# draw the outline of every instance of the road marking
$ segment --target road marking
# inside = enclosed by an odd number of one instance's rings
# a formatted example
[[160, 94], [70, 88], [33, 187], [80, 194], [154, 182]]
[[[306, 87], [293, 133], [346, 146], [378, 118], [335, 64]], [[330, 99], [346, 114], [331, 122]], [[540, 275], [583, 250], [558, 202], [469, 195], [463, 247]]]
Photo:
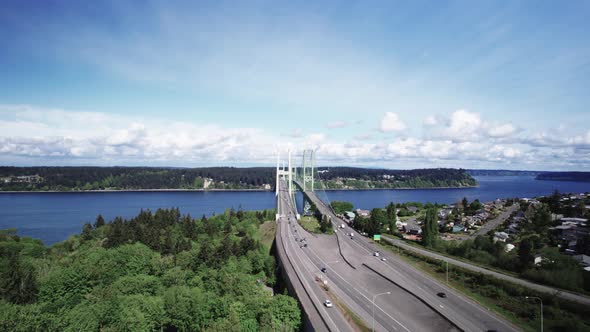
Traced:
[[[373, 304], [372, 300], [370, 299], [339, 274], [338, 272], [333, 269], [332, 268], [332, 272], [340, 278], [345, 283], [349, 285], [351, 289], [353, 289], [366, 299], [369, 303]], [[382, 311], [382, 312], [390, 318], [407, 331], [410, 332], [410, 330], [408, 329], [400, 322], [383, 310], [379, 305], [375, 304], [375, 307]], [[313, 250], [309, 250], [319, 261], [323, 263], [324, 262]], [[395, 329], [395, 326], [391, 326], [394, 327]]]

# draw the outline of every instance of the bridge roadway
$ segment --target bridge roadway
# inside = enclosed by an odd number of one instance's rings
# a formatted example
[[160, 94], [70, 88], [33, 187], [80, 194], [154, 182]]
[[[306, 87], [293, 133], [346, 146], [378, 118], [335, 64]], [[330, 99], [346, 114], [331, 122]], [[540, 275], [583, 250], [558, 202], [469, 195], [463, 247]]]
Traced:
[[278, 207], [281, 213], [278, 219], [277, 232], [277, 241], [278, 251], [282, 247], [287, 255], [288, 262], [283, 260], [283, 264], [291, 264], [293, 268], [290, 272], [287, 268], [288, 276], [292, 284], [296, 294], [311, 323], [310, 329], [317, 331], [354, 331], [340, 311], [334, 307], [328, 308], [324, 305], [324, 301], [329, 298], [316, 280], [316, 276], [320, 274], [319, 268], [310, 260], [309, 255], [310, 250], [301, 250], [302, 243], [296, 240], [296, 231], [289, 226], [297, 224], [295, 216], [296, 213], [292, 206], [291, 200], [285, 186], [284, 181], [280, 181]]
[[[341, 274], [346, 276], [347, 280], [368, 287], [372, 287], [371, 293], [385, 292], [392, 289], [397, 289], [394, 296], [387, 295], [379, 297], [378, 304], [386, 308], [381, 314], [383, 320], [388, 316], [396, 319], [398, 329], [406, 331], [443, 331], [460, 329], [466, 331], [519, 331], [520, 329], [492, 312], [411, 266], [397, 256], [381, 251], [381, 258], [374, 257], [373, 252], [381, 250], [347, 225], [344, 230], [338, 229], [336, 234], [338, 238], [342, 258], [346, 258], [346, 263], [352, 271], [364, 271], [364, 276], [353, 273]], [[312, 192], [304, 193], [312, 200], [322, 213], [329, 216], [336, 230], [339, 224], [345, 224]], [[335, 250], [333, 246], [327, 241], [320, 241], [321, 251]], [[433, 312], [445, 317], [451, 324], [437, 320]], [[377, 279], [376, 275], [387, 281], [385, 284], [374, 284]], [[440, 292], [446, 293], [446, 298], [440, 298], [436, 294]], [[354, 233], [352, 238], [346, 234]], [[384, 257], [386, 261], [379, 259]], [[391, 331], [395, 329], [386, 328]]]

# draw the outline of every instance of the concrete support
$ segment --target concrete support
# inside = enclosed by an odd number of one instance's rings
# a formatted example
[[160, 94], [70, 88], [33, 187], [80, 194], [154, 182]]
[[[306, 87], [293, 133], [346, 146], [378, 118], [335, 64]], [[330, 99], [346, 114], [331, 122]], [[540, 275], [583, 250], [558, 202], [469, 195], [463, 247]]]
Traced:
[[303, 191], [306, 191], [306, 150], [304, 150], [303, 153], [302, 170], [302, 181]]
[[289, 149], [288, 154], [288, 185], [289, 197], [291, 200], [293, 196], [292, 183], [292, 173], [291, 156], [291, 152]]
[[279, 166], [280, 154], [281, 153], [277, 152], [277, 156], [276, 173], [276, 182], [275, 193], [277, 197], [279, 194]]
[[314, 153], [315, 155], [314, 150], [311, 150], [311, 190], [313, 193], [314, 189]]

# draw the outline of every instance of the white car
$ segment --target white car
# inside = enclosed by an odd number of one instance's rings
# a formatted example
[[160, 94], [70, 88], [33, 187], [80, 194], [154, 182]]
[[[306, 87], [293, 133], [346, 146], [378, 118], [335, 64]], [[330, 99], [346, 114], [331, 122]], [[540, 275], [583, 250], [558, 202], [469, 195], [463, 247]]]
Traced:
[[379, 257], [380, 256], [379, 252], [374, 252], [374, 254], [373, 254], [375, 257]]
[[387, 258], [383, 257], [382, 256], [381, 261], [386, 261], [386, 259]]
[[325, 300], [324, 305], [329, 308], [333, 307], [333, 305], [331, 301], [329, 300]]

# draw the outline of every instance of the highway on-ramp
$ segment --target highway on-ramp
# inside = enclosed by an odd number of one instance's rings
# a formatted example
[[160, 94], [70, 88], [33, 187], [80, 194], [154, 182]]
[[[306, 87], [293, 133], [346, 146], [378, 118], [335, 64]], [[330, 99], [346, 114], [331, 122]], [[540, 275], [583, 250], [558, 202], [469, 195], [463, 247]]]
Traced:
[[[486, 331], [490, 330], [503, 331], [519, 331], [519, 328], [482, 306], [413, 267], [395, 255], [382, 251], [379, 258], [372, 255], [381, 249], [351, 228], [347, 227], [343, 230], [339, 230], [337, 234], [340, 244], [340, 250], [343, 256], [356, 270], [368, 268], [374, 273], [389, 281], [390, 285], [396, 285], [404, 289], [430, 309], [439, 313], [461, 329], [467, 331]], [[313, 192], [306, 192], [307, 196], [311, 199], [324, 215], [328, 215], [335, 227], [343, 223]], [[413, 321], [415, 317], [410, 316], [400, 321], [404, 326], [406, 321]], [[445, 293], [445, 299], [436, 295], [441, 292]], [[348, 234], [353, 233], [352, 239]], [[380, 259], [385, 257], [385, 261]]]

